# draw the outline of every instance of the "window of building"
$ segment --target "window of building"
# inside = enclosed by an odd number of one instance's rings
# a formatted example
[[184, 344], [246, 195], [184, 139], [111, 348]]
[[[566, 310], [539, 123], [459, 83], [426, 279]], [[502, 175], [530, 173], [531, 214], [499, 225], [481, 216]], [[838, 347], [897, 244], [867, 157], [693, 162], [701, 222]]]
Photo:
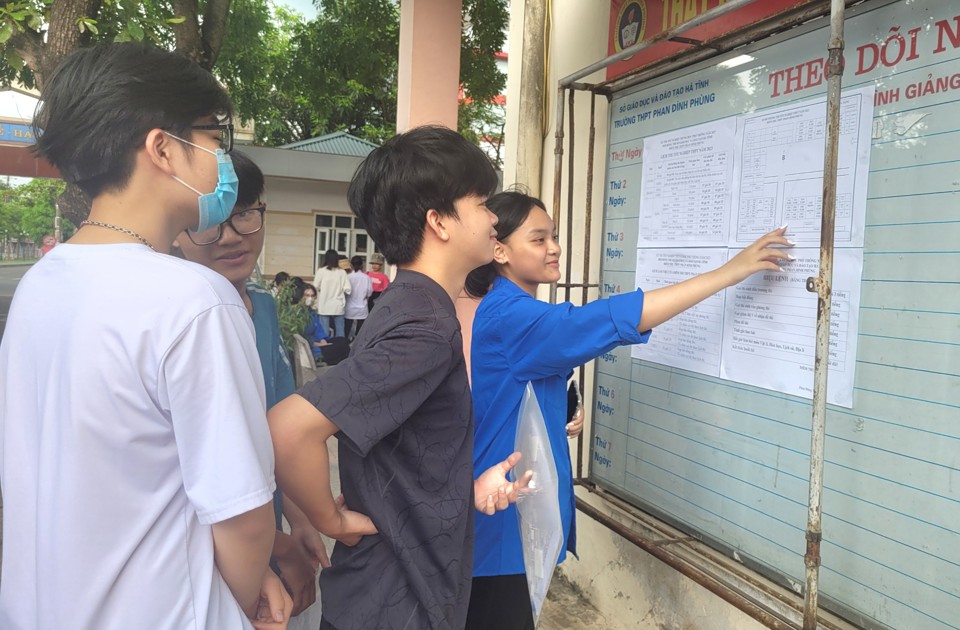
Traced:
[[358, 218], [348, 215], [316, 213], [315, 218], [315, 268], [322, 264], [324, 254], [329, 249], [334, 249], [340, 254], [351, 258], [358, 255], [364, 257], [368, 269], [371, 255], [380, 251], [365, 230], [362, 221]]

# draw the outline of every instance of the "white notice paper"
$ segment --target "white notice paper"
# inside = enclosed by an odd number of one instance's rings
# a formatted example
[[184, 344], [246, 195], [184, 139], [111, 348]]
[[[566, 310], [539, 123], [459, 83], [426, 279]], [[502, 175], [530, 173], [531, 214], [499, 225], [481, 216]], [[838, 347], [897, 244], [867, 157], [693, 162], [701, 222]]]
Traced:
[[[724, 307], [724, 293], [719, 292], [657, 327], [647, 343], [633, 346], [631, 352], [633, 357], [713, 376], [719, 375]], [[718, 267], [726, 262], [728, 249], [724, 248], [704, 248], [700, 249], [638, 249], [636, 286], [646, 291], [674, 284]]]
[[[817, 295], [806, 290], [806, 278], [818, 275], [819, 249], [791, 249], [797, 260], [783, 265], [784, 272], [763, 272], [755, 274], [739, 285], [727, 289], [720, 377], [807, 398], [812, 398], [817, 308]], [[852, 408], [853, 383], [856, 358], [860, 287], [863, 255], [861, 249], [835, 249], [827, 403]], [[739, 252], [731, 251], [731, 257]]]
[[[820, 238], [826, 107], [827, 100], [822, 98], [745, 115], [740, 118], [737, 134], [738, 158], [734, 169], [735, 190], [730, 247], [745, 247], [762, 235], [784, 224], [789, 224], [790, 238], [799, 244], [818, 246]], [[863, 247], [867, 184], [871, 144], [871, 128], [875, 87], [871, 85], [865, 88], [845, 91], [841, 99], [835, 238], [835, 247]]]
[[727, 244], [732, 201], [732, 189], [737, 121], [733, 117], [655, 136], [645, 140], [641, 182], [641, 194], [638, 247], [676, 247], [680, 245], [692, 247], [723, 246]]

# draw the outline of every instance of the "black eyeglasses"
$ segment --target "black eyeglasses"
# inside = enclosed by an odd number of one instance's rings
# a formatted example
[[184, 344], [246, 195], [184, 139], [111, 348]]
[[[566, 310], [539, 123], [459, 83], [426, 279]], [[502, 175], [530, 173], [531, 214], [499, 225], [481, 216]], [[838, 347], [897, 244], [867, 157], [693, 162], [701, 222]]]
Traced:
[[222, 236], [224, 225], [228, 225], [239, 235], [244, 236], [253, 234], [258, 232], [263, 228], [266, 205], [262, 204], [231, 215], [225, 222], [201, 232], [197, 232], [187, 229], [187, 236], [196, 246], [204, 246], [211, 245], [219, 241]]
[[190, 129], [197, 130], [215, 130], [219, 131], [219, 139], [221, 148], [226, 154], [232, 151], [234, 139], [234, 126], [231, 121], [226, 123], [217, 123], [198, 125], [192, 125]]

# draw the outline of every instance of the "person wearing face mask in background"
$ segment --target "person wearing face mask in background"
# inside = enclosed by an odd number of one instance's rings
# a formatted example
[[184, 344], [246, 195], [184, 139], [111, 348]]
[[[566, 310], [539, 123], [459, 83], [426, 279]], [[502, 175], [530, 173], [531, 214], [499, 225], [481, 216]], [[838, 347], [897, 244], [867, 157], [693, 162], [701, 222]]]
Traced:
[[[91, 199], [90, 215], [69, 242], [59, 245], [26, 273], [14, 296], [0, 350], [0, 480], [4, 502], [2, 589], [0, 593], [0, 629], [19, 630], [38, 628], [195, 628], [220, 629], [285, 627], [292, 604], [278, 577], [267, 568], [275, 532], [273, 509], [273, 449], [265, 419], [264, 386], [250, 317], [234, 286], [213, 270], [167, 255], [175, 238], [185, 230], [206, 231], [229, 217], [237, 198], [237, 179], [227, 155], [232, 148], [231, 101], [215, 78], [186, 57], [130, 41], [84, 48], [68, 56], [46, 83], [34, 121], [38, 153], [55, 165], [67, 182], [79, 186]], [[55, 307], [66, 299], [70, 310]]]
[[303, 333], [311, 347], [314, 359], [317, 364], [336, 365], [349, 355], [349, 343], [345, 337], [330, 337], [320, 315], [316, 312], [315, 307], [317, 297], [316, 290], [312, 285], [304, 283], [300, 290], [301, 294], [299, 301], [303, 308], [309, 311], [310, 319]]

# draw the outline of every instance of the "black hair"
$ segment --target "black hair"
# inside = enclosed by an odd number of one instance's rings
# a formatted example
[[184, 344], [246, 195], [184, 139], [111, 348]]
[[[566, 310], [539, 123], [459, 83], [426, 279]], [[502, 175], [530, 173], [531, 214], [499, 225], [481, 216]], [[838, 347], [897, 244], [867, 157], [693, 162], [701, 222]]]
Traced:
[[298, 276], [290, 278], [290, 282], [294, 288], [290, 299], [292, 304], [297, 304], [301, 298], [307, 284], [301, 277]]
[[300, 283], [295, 285], [292, 301], [295, 303], [299, 303], [303, 298], [307, 290], [309, 289], [313, 291], [315, 296], [317, 294], [316, 290], [314, 286], [308, 283], [301, 280]]
[[256, 163], [247, 155], [240, 151], [234, 150], [230, 154], [236, 174], [239, 180], [236, 206], [243, 208], [249, 207], [260, 199], [264, 190], [264, 176], [262, 171]]
[[284, 271], [279, 271], [275, 276], [273, 282], [273, 286], [278, 287], [286, 282], [290, 279], [290, 275]]
[[408, 264], [417, 258], [422, 246], [427, 211], [433, 209], [443, 216], [458, 218], [454, 203], [467, 195], [476, 195], [485, 199], [496, 191], [499, 181], [491, 162], [479, 148], [454, 131], [440, 126], [423, 126], [395, 136], [370, 153], [360, 165], [349, 186], [348, 199], [351, 209], [363, 222], [368, 232], [389, 264]]
[[[527, 218], [535, 206], [546, 211], [543, 201], [518, 190], [512, 190], [499, 193], [489, 198], [486, 204], [488, 209], [498, 217], [496, 228], [498, 241], [505, 242], [509, 236], [519, 228]], [[472, 271], [466, 278], [465, 289], [470, 296], [480, 298], [486, 295], [499, 272], [495, 262], [491, 262]]]
[[328, 269], [335, 269], [339, 268], [339, 255], [337, 251], [333, 249], [328, 249], [324, 255], [324, 259], [323, 266]]
[[77, 185], [92, 199], [107, 190], [123, 189], [133, 172], [134, 156], [152, 129], [160, 128], [189, 139], [192, 123], [209, 115], [224, 118], [232, 115], [231, 99], [212, 75], [187, 57], [138, 42], [104, 43], [75, 51], [62, 62], [46, 82], [33, 122], [36, 144], [33, 150], [58, 168], [64, 180]]
[[354, 270], [358, 271], [362, 270], [364, 263], [364, 257], [357, 255], [351, 258], [351, 264]]

